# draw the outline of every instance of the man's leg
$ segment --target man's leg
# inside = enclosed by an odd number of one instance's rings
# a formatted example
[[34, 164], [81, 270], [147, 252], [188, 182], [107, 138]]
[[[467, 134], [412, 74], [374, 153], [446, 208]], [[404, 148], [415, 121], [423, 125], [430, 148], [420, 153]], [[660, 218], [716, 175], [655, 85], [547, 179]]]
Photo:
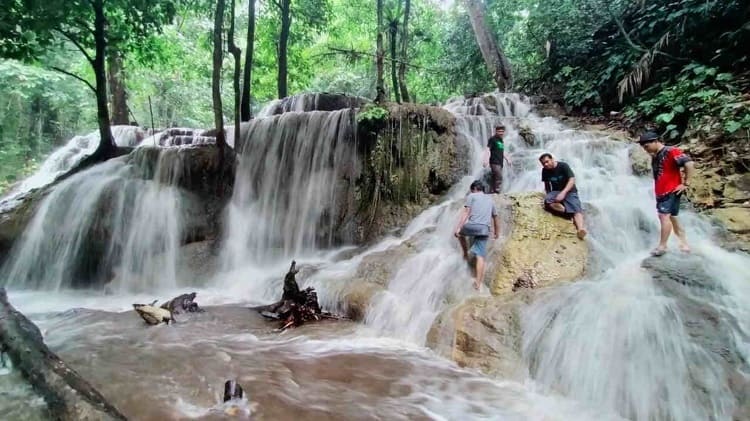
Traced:
[[660, 232], [660, 239], [659, 244], [656, 249], [652, 251], [652, 254], [659, 255], [664, 254], [667, 249], [668, 240], [673, 228], [670, 214], [659, 213], [658, 215], [661, 227]]
[[565, 206], [561, 203], [554, 201], [555, 198], [559, 192], [557, 191], [553, 191], [546, 194], [545, 199], [545, 207], [547, 210], [551, 210], [561, 214], [565, 213]]
[[578, 212], [574, 214], [573, 219], [574, 225], [576, 229], [577, 233], [577, 237], [582, 241], [588, 233], [584, 227], [584, 223], [583, 216], [582, 212]]
[[478, 291], [481, 287], [485, 270], [485, 259], [481, 256], [476, 256], [476, 279], [474, 284], [474, 288]]
[[690, 248], [688, 244], [685, 231], [679, 222], [677, 216], [670, 215], [670, 220], [673, 230], [679, 241], [679, 247], [681, 251], [686, 252], [690, 252]]
[[493, 186], [492, 187], [492, 193], [501, 193], [502, 183], [502, 166], [497, 164], [490, 164], [491, 169]]
[[461, 246], [463, 257], [464, 259], [468, 261], [468, 246], [466, 237], [460, 234], [457, 238]]

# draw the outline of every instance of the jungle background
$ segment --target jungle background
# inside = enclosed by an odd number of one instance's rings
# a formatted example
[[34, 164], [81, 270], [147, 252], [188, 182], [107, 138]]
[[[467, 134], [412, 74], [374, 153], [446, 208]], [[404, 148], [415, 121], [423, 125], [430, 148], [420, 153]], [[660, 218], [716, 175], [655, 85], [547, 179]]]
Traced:
[[[284, 0], [232, 1], [179, 0], [139, 1], [111, 0], [37, 2], [12, 0], [0, 15], [0, 192], [34, 170], [50, 151], [77, 134], [93, 131], [101, 124], [101, 100], [105, 100], [110, 124], [136, 124], [146, 127], [212, 127], [220, 117], [225, 124], [248, 119], [267, 101], [303, 92], [339, 92], [386, 101], [438, 103], [456, 95], [471, 95], [499, 88], [487, 67], [471, 19], [472, 10], [481, 14], [499, 52], [510, 67], [503, 89], [528, 94], [538, 103], [559, 104], [567, 114], [608, 121], [633, 129], [653, 124], [672, 143], [690, 137], [706, 143], [747, 145], [750, 132], [750, 65], [747, 46], [750, 39], [750, 1], [530, 0], [443, 1], [433, 0]], [[212, 95], [212, 85], [220, 89], [219, 102]], [[211, 83], [215, 68], [219, 83]]]

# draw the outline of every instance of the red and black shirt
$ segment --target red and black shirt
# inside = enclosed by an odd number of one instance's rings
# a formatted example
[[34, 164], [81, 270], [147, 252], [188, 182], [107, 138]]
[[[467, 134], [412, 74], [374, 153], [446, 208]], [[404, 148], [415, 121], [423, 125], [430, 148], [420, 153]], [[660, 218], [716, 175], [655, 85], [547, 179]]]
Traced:
[[664, 146], [652, 159], [652, 169], [655, 182], [655, 194], [658, 199], [674, 191], [682, 182], [680, 168], [692, 160], [678, 148], [674, 147]]

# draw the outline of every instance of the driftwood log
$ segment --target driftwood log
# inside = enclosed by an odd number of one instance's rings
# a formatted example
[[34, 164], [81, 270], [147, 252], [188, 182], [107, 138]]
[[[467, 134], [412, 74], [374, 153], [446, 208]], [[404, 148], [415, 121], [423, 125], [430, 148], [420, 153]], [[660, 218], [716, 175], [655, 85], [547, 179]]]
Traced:
[[22, 375], [45, 401], [52, 419], [61, 420], [126, 420], [126, 418], [93, 387], [76, 372], [70, 368], [44, 344], [41, 332], [33, 323], [9, 303], [5, 289], [0, 287], [0, 343], [10, 359], [14, 368], [19, 370]]
[[265, 317], [282, 321], [280, 330], [298, 326], [308, 321], [319, 320], [325, 318], [337, 318], [328, 313], [322, 312], [317, 299], [317, 294], [313, 288], [309, 287], [304, 290], [300, 290], [295, 277], [299, 271], [296, 267], [296, 262], [292, 261], [290, 269], [284, 279], [283, 291], [281, 300], [273, 304], [253, 308]]

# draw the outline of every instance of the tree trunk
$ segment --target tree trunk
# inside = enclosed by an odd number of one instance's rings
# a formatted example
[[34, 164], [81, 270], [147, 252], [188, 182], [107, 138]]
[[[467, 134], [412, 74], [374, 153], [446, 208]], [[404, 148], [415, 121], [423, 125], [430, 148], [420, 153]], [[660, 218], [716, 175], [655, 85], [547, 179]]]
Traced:
[[255, 18], [255, 0], [250, 0], [248, 8], [249, 17], [248, 20], [248, 29], [245, 62], [243, 73], [242, 96], [240, 109], [241, 121], [248, 121], [252, 119], [251, 94], [253, 57], [254, 53]]
[[391, 79], [392, 89], [397, 103], [401, 103], [397, 71], [397, 59], [396, 55], [397, 51], [397, 44], [398, 22], [399, 21], [395, 20], [389, 23], [389, 46], [391, 62]]
[[223, 151], [226, 146], [226, 141], [224, 127], [222, 102], [220, 85], [221, 81], [221, 70], [223, 58], [222, 32], [223, 28], [224, 10], [225, 0], [218, 0], [215, 13], [213, 40], [213, 61], [212, 84], [212, 94], [216, 135], [216, 145]]
[[291, 21], [290, 9], [291, 5], [291, 0], [280, 0], [281, 12], [281, 27], [279, 39], [278, 54], [278, 99], [288, 97], [287, 80], [287, 54], [288, 40], [290, 31]]
[[94, 28], [95, 46], [95, 55], [93, 59], [92, 65], [95, 75], [96, 103], [97, 103], [97, 116], [100, 134], [100, 143], [95, 152], [91, 157], [91, 161], [102, 161], [114, 156], [116, 149], [115, 142], [111, 130], [107, 97], [107, 83], [105, 63], [106, 45], [106, 20], [103, 8], [103, 0], [92, 0], [92, 4], [95, 14]]
[[0, 287], [0, 349], [10, 357], [13, 365], [46, 402], [52, 420], [127, 420], [124, 416], [113, 406], [90, 384], [68, 366], [44, 344], [42, 335], [37, 326], [14, 308], [8, 301], [5, 289]]
[[399, 65], [398, 77], [400, 92], [401, 90], [401, 98], [403, 102], [409, 102], [409, 96], [405, 79], [408, 60], [408, 23], [410, 12], [410, 0], [405, 0], [404, 18], [402, 27], [401, 44], [401, 61]]
[[127, 104], [127, 94], [124, 82], [124, 75], [122, 69], [122, 57], [119, 51], [113, 51], [107, 56], [108, 74], [108, 81], [110, 98], [110, 102], [112, 109], [111, 124], [116, 125], [125, 125], [129, 124], [129, 120]]
[[383, 27], [383, 0], [377, 0], [376, 8], [377, 10], [377, 26], [376, 49], [376, 95], [375, 102], [379, 104], [385, 102], [384, 73], [383, 63], [384, 61], [384, 52], [382, 31]]
[[233, 87], [234, 99], [234, 132], [233, 137], [235, 145], [238, 144], [240, 135], [240, 93], [241, 51], [234, 42], [235, 18], [235, 1], [231, 0], [230, 5], [230, 26], [228, 34], [228, 48], [234, 59]]
[[479, 0], [465, 0], [471, 23], [479, 47], [488, 70], [492, 76], [499, 90], [504, 91], [512, 88], [513, 81], [511, 71], [510, 64], [494, 37], [485, 19], [485, 12], [483, 3]]

